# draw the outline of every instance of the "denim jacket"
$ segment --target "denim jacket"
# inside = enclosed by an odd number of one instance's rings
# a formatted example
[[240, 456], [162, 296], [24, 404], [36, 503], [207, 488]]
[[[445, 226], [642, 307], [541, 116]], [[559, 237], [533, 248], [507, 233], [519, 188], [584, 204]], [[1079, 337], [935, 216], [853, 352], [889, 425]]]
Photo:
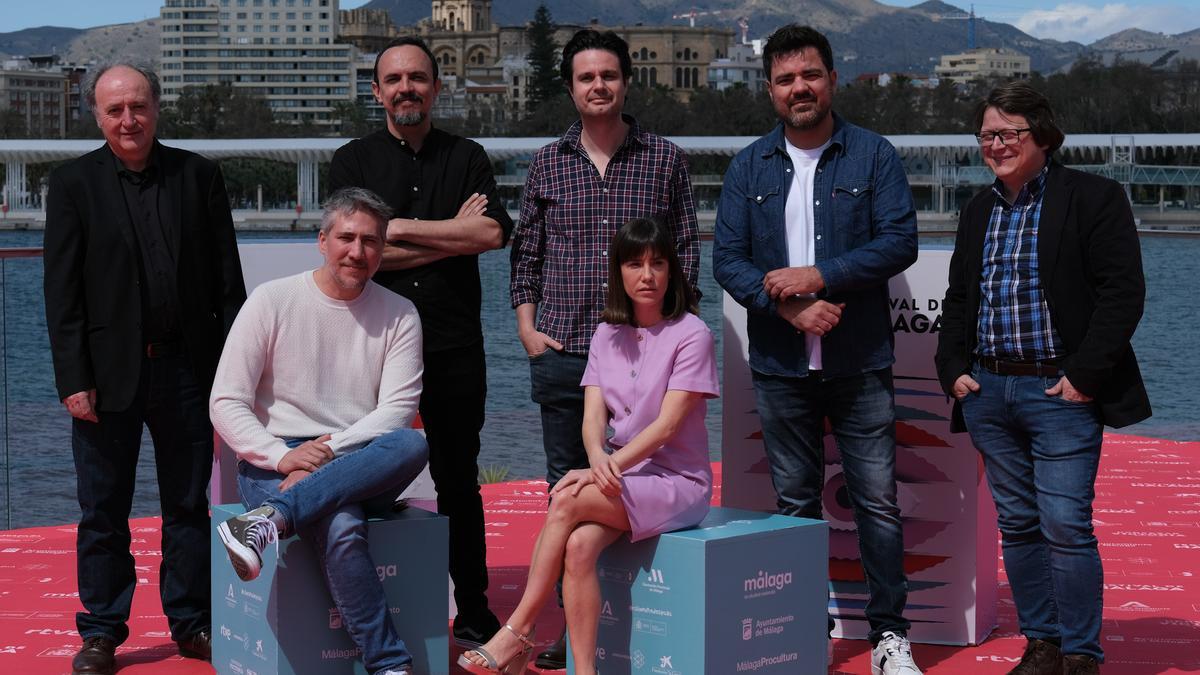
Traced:
[[[819, 160], [813, 188], [815, 264], [826, 284], [819, 296], [832, 303], [845, 303], [840, 324], [822, 338], [823, 377], [841, 377], [884, 368], [894, 363], [888, 280], [915, 262], [918, 253], [916, 218], [911, 192], [900, 160], [893, 146], [884, 137], [849, 123], [835, 115], [832, 141]], [[782, 124], [738, 153], [726, 173], [715, 224], [713, 255], [714, 276], [723, 288], [748, 311], [749, 367], [762, 374], [801, 377], [809, 373], [804, 336], [778, 314], [775, 303], [765, 292], [763, 282], [766, 272], [789, 266], [784, 212], [788, 191], [794, 182]]]

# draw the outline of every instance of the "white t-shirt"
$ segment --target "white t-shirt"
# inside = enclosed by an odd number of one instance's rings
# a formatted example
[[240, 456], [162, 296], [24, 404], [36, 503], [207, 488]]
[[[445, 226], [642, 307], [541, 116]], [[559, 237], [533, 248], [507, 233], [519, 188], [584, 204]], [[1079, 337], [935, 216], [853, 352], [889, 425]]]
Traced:
[[[831, 138], [819, 147], [811, 149], [800, 149], [785, 140], [785, 146], [792, 163], [793, 182], [789, 189], [785, 209], [785, 220], [788, 250], [788, 264], [792, 267], [812, 266], [815, 261], [813, 187], [817, 166], [823, 152], [832, 143]], [[809, 370], [818, 370], [822, 369], [821, 346], [821, 337], [805, 333], [808, 358]]]

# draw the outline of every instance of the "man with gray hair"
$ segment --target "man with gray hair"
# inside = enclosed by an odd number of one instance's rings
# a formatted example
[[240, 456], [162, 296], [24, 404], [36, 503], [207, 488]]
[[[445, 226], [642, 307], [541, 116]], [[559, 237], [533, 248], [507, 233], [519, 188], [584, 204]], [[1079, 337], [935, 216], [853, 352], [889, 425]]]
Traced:
[[249, 582], [260, 574], [263, 548], [278, 537], [297, 534], [313, 546], [332, 597], [347, 630], [361, 651], [365, 669], [372, 674], [411, 673], [413, 659], [394, 630], [381, 583], [366, 541], [366, 516], [387, 510], [423, 468], [429, 455], [423, 435], [410, 428], [422, 393], [422, 328], [413, 303], [370, 280], [382, 261], [386, 224], [392, 210], [374, 194], [360, 187], [337, 190], [326, 203], [317, 244], [325, 262], [317, 269], [262, 284], [251, 294], [233, 326], [220, 361], [210, 401], [210, 416], [218, 433], [238, 455], [238, 480], [243, 502], [250, 510], [217, 526], [238, 577]]
[[44, 243], [44, 281], [46, 316], [58, 394], [73, 419], [72, 440], [81, 517], [77, 532], [79, 596], [84, 609], [75, 620], [84, 645], [71, 664], [73, 673], [111, 673], [115, 668], [114, 648], [128, 637], [127, 623], [136, 580], [128, 521], [144, 424], [153, 438], [162, 516], [161, 601], [172, 635], [185, 657], [210, 658], [209, 521], [206, 491], [212, 463], [212, 431], [205, 405], [227, 330], [246, 295], [222, 173], [215, 163], [195, 154], [159, 144], [155, 138], [160, 89], [152, 68], [124, 63], [97, 68], [85, 84], [85, 95], [106, 142], [102, 147], [55, 169], [50, 176]]

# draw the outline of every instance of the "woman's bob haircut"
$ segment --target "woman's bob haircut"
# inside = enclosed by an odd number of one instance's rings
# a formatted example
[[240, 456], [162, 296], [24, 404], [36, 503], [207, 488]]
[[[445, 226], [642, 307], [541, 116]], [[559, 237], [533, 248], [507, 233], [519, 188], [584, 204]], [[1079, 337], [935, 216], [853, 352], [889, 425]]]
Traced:
[[668, 261], [668, 285], [662, 310], [663, 318], [669, 320], [678, 318], [686, 312], [699, 314], [694, 292], [687, 282], [682, 270], [670, 230], [657, 220], [646, 218], [634, 218], [619, 228], [610, 243], [608, 255], [608, 276], [606, 304], [600, 319], [607, 323], [637, 325], [632, 301], [625, 292], [621, 268], [624, 263], [630, 260], [639, 259], [649, 252]]

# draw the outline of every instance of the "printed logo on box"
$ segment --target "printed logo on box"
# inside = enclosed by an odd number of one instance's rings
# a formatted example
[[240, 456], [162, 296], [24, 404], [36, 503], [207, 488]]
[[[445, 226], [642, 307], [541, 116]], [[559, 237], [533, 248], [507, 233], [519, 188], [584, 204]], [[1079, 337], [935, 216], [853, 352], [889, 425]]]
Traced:
[[238, 601], [235, 595], [233, 585], [229, 584], [225, 598], [225, 602], [230, 609], [236, 607]]
[[627, 584], [631, 584], [634, 580], [634, 574], [630, 571], [626, 569], [600, 565], [597, 569], [597, 576], [601, 582], [608, 581], [613, 581]]
[[631, 655], [631, 662], [635, 668], [640, 669], [644, 667], [645, 663], [645, 658], [644, 653], [640, 650], [635, 650]]
[[600, 620], [601, 625], [612, 626], [618, 623], [618, 619], [614, 614], [610, 601], [605, 600], [602, 606]]
[[642, 582], [642, 587], [654, 593], [662, 594], [670, 591], [671, 587], [665, 583], [663, 572], [661, 569], [651, 568]]
[[750, 618], [746, 618], [741, 621], [742, 631], [742, 640], [747, 641], [751, 640], [753, 636], [753, 620]]
[[663, 655], [659, 657], [658, 666], [651, 668], [651, 672], [657, 675], [680, 675], [680, 671], [675, 670], [672, 661], [672, 655]]
[[756, 576], [744, 579], [743, 583], [744, 599], [748, 599], [773, 595], [787, 587], [792, 583], [792, 572], [768, 573], [760, 570]]
[[662, 621], [657, 621], [641, 618], [635, 618], [632, 623], [633, 630], [639, 632], [651, 635], [660, 636], [664, 636], [668, 635], [667, 623]]

